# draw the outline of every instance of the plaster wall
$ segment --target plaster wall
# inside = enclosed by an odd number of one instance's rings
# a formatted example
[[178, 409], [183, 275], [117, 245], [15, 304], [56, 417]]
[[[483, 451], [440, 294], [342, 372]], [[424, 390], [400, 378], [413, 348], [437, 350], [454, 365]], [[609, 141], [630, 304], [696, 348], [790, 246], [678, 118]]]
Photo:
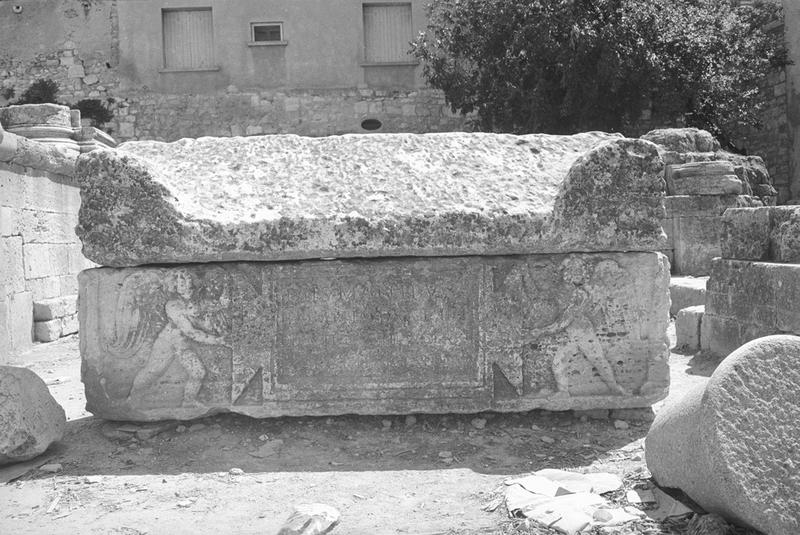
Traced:
[[[119, 0], [120, 80], [122, 90], [145, 86], [155, 91], [166, 93], [206, 93], [223, 90], [232, 83], [240, 88], [352, 88], [364, 84], [397, 88], [424, 87], [416, 62], [410, 57], [407, 65], [364, 65], [364, 54], [362, 0], [356, 0], [242, 0], [235, 2], [223, 0]], [[162, 9], [210, 7], [212, 12], [214, 55], [217, 70], [196, 72], [164, 72]], [[248, 46], [251, 22], [282, 22], [286, 45]], [[423, 2], [419, 0], [411, 0], [413, 34], [424, 29], [426, 21]]]

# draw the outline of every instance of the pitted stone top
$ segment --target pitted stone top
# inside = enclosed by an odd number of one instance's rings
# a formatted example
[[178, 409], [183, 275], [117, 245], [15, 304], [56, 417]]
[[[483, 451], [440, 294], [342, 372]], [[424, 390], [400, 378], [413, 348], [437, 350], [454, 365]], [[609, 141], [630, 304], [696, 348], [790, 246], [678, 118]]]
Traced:
[[[82, 186], [82, 204], [78, 231], [87, 257], [104, 265], [120, 266], [170, 262], [199, 262], [233, 260], [286, 260], [302, 258], [503, 254], [581, 250], [657, 250], [661, 227], [629, 228], [631, 208], [642, 201], [657, 212], [663, 191], [662, 164], [655, 146], [647, 141], [626, 139], [616, 134], [593, 132], [570, 136], [482, 134], [377, 134], [307, 138], [294, 135], [185, 139], [172, 143], [149, 141], [123, 143], [116, 151], [96, 151], [80, 157], [76, 174]], [[614, 228], [598, 224], [597, 213], [585, 221], [572, 221], [558, 229], [549, 228], [559, 197], [577, 196], [593, 196], [582, 209], [581, 199], [572, 199], [568, 212], [597, 210], [599, 201], [610, 203], [606, 211], [625, 217], [599, 217]], [[657, 219], [659, 215], [645, 210], [635, 218]], [[587, 223], [586, 235], [568, 228]], [[605, 236], [597, 242], [598, 229]]]
[[319, 139], [289, 135], [236, 138], [215, 138], [183, 139], [169, 144], [153, 141], [128, 142], [120, 146], [119, 151], [146, 159], [155, 178], [176, 195], [175, 208], [187, 216], [227, 223], [277, 220], [283, 217], [314, 219], [355, 214], [368, 219], [390, 215], [398, 218], [450, 213], [516, 214], [547, 213], [570, 166], [582, 153], [602, 141], [613, 139], [612, 135], [595, 132], [566, 137], [541, 135], [435, 134], [422, 136], [410, 134], [346, 135]]

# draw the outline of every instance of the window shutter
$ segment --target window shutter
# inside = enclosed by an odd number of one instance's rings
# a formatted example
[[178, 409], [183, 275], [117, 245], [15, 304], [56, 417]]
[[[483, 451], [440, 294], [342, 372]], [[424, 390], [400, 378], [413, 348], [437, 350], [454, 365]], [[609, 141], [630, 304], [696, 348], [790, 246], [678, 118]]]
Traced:
[[411, 4], [366, 5], [363, 8], [365, 52], [365, 61], [369, 63], [400, 62], [409, 61], [408, 52], [410, 42], [413, 36], [411, 13]]
[[164, 66], [168, 69], [198, 69], [214, 67], [212, 13], [210, 8], [206, 9], [180, 10], [166, 10], [162, 12], [164, 56]]

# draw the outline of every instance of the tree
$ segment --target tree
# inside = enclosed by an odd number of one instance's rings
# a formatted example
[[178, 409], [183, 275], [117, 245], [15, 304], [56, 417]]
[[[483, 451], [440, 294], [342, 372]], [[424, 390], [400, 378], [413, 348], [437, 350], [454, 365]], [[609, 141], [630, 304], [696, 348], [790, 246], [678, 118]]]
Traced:
[[704, 128], [723, 138], [726, 131], [744, 125], [758, 126], [758, 114], [765, 101], [758, 87], [770, 71], [787, 64], [787, 55], [781, 36], [765, 31], [765, 26], [781, 16], [779, 0], [765, 0], [739, 7], [737, 0], [433, 0], [428, 9], [429, 27], [412, 44], [412, 53], [423, 62], [423, 74], [431, 86], [442, 90], [452, 110], [476, 114], [476, 127], [483, 131], [567, 133], [589, 130], [628, 131], [646, 108], [684, 117], [688, 124]]

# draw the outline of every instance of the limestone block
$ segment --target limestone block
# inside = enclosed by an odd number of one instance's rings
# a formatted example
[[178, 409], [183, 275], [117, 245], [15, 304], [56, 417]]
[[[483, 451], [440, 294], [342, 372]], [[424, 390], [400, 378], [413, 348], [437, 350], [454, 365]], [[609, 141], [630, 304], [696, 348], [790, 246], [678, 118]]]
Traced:
[[26, 278], [39, 278], [70, 273], [69, 268], [68, 246], [61, 244], [37, 243], [24, 243], [23, 250], [25, 264], [25, 274]]
[[764, 206], [761, 201], [752, 197], [744, 195], [670, 195], [665, 198], [665, 207], [668, 217], [720, 217], [728, 208], [747, 208]]
[[783, 290], [776, 284], [778, 275], [783, 266], [771, 263], [730, 260], [718, 258], [712, 262], [712, 270], [707, 284], [706, 311], [711, 314], [739, 319], [739, 321], [769, 327], [776, 325], [776, 295]]
[[59, 339], [62, 335], [62, 320], [59, 318], [47, 321], [38, 321], [34, 322], [34, 335], [36, 340], [40, 342], [50, 342]]
[[789, 263], [800, 262], [800, 206], [766, 206], [761, 208], [735, 209], [725, 213], [723, 219], [723, 253], [725, 257], [746, 260], [766, 260]]
[[23, 230], [23, 226], [21, 222], [22, 216], [22, 212], [20, 209], [10, 206], [0, 206], [0, 237], [20, 236]]
[[677, 343], [675, 348], [693, 352], [700, 349], [701, 324], [705, 307], [701, 305], [684, 308], [678, 311], [675, 323]]
[[4, 291], [3, 293], [21, 292], [25, 290], [25, 276], [23, 258], [23, 241], [21, 236], [11, 236], [9, 237], [0, 237], [0, 286]]
[[54, 442], [62, 438], [66, 420], [64, 411], [53, 398], [43, 380], [33, 372], [25, 368], [0, 366], [0, 465], [28, 460], [42, 453]]
[[672, 182], [673, 186], [671, 191], [676, 195], [739, 195], [743, 193], [742, 182], [734, 175], [725, 175], [723, 176], [697, 176], [681, 178], [677, 178], [673, 177]]
[[32, 325], [33, 321], [32, 314], [32, 292], [19, 292], [8, 295], [0, 295], [0, 363], [7, 362], [9, 357], [15, 353], [21, 353], [29, 349], [32, 345], [33, 338]]
[[704, 305], [706, 298], [706, 288], [708, 277], [674, 276], [670, 280], [669, 290], [671, 299], [670, 312], [670, 316], [677, 316], [678, 312], [685, 308], [693, 306]]
[[54, 104], [25, 104], [23, 105], [14, 105], [0, 108], [0, 122], [6, 130], [10, 132], [17, 127], [45, 125], [51, 126], [71, 128], [70, 109], [66, 106]]
[[357, 413], [463, 412], [645, 407], [666, 396], [667, 385], [668, 266], [662, 254], [650, 252], [585, 254], [197, 264], [170, 267], [98, 268], [80, 273], [79, 311], [81, 330], [82, 377], [86, 388], [88, 410], [101, 417], [128, 420], [189, 419], [226, 409], [255, 417]]
[[723, 258], [746, 260], [767, 260], [770, 256], [770, 239], [771, 225], [770, 208], [766, 207], [746, 209], [732, 209], [722, 215], [721, 244], [721, 254]]
[[64, 244], [76, 241], [74, 230], [77, 220], [77, 214], [70, 214], [32, 210], [21, 210], [22, 225], [21, 234], [26, 243]]
[[0, 142], [0, 161], [23, 167], [28, 167], [36, 170], [54, 173], [66, 177], [71, 177], [74, 171], [77, 153], [58, 144], [50, 144], [28, 139], [10, 132], [3, 132]]
[[706, 385], [701, 385], [662, 409], [657, 415], [646, 438], [647, 465], [658, 485], [682, 490], [705, 510], [773, 535], [794, 535], [800, 531], [800, 473], [796, 468], [800, 463], [800, 451], [796, 443], [800, 432], [797, 416], [800, 412], [800, 374], [796, 361], [800, 353], [800, 337], [780, 335], [754, 340], [736, 350], [719, 365]]
[[668, 195], [723, 195], [730, 194], [737, 195], [743, 193], [741, 181], [735, 174], [733, 163], [723, 160], [712, 160], [708, 161], [695, 161], [679, 164], [666, 165], [666, 182]]
[[721, 221], [719, 217], [676, 217], [673, 222], [673, 249], [674, 253], [673, 272], [680, 275], [689, 275], [702, 276], [709, 274], [712, 259], [721, 255], [720, 235], [721, 231]]
[[77, 295], [68, 295], [64, 296], [43, 300], [38, 300], [33, 303], [33, 313], [35, 321], [46, 321], [63, 317], [77, 313]]
[[701, 323], [701, 332], [700, 336], [701, 350], [705, 353], [715, 356], [724, 357], [728, 355], [745, 343], [741, 324], [734, 318], [722, 317], [706, 312]]
[[62, 295], [64, 292], [61, 291], [61, 282], [59, 276], [50, 276], [32, 279], [27, 279], [25, 282], [25, 289], [31, 292], [34, 300], [43, 300], [48, 299]]
[[78, 315], [79, 314], [75, 313], [61, 318], [61, 336], [65, 336], [79, 332], [79, 324]]
[[666, 150], [682, 153], [713, 152], [720, 149], [720, 145], [716, 140], [709, 132], [695, 128], [670, 128], [653, 130], [642, 136], [642, 138], [661, 146]]
[[654, 144], [603, 133], [587, 133], [570, 136], [447, 133], [429, 134], [346, 135], [310, 139], [293, 135], [222, 138], [185, 139], [172, 143], [145, 141], [124, 143], [115, 151], [99, 150], [80, 155], [77, 174], [83, 193], [78, 230], [87, 257], [100, 264], [120, 267], [145, 264], [243, 260], [283, 260], [336, 257], [437, 256], [480, 254], [520, 254], [583, 251], [655, 250], [663, 248], [663, 167]]

